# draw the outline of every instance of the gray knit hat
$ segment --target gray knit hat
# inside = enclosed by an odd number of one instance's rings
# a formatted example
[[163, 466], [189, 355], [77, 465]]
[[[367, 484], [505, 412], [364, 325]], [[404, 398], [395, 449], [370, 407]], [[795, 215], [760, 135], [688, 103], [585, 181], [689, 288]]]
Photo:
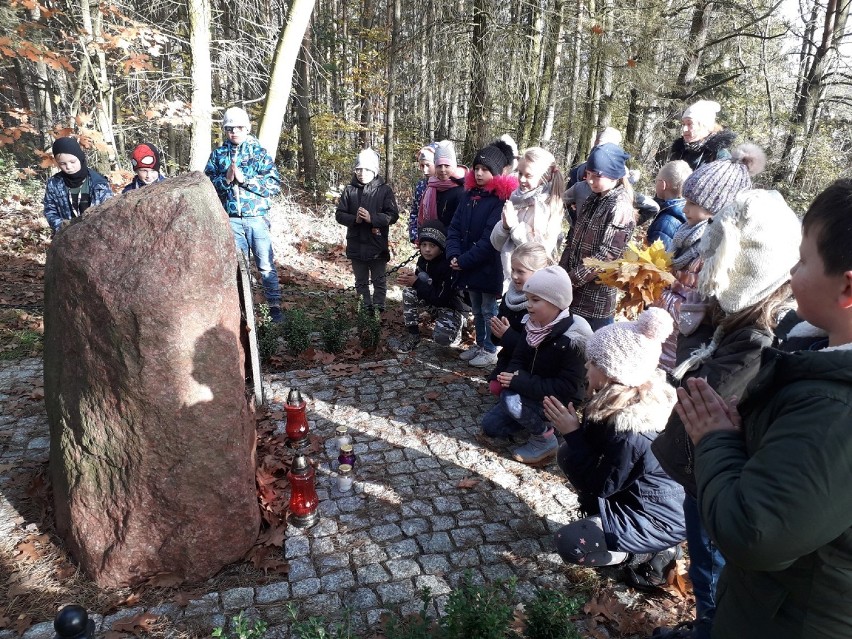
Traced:
[[634, 387], [640, 386], [651, 379], [657, 367], [662, 349], [662, 344], [673, 331], [673, 321], [668, 312], [660, 308], [652, 307], [643, 311], [635, 321], [621, 321], [602, 327], [596, 331], [586, 344], [586, 358], [600, 369], [611, 379], [623, 385]]
[[455, 149], [453, 143], [448, 140], [443, 140], [436, 144], [434, 155], [434, 163], [436, 166], [441, 165], [448, 165], [454, 169], [457, 165], [457, 158]]
[[549, 302], [561, 310], [569, 309], [573, 298], [573, 285], [567, 273], [562, 267], [554, 265], [539, 270], [532, 274], [523, 286], [523, 291], [537, 296]]
[[766, 160], [765, 155], [761, 149], [755, 145], [745, 144], [734, 150], [730, 159], [719, 160], [700, 166], [684, 182], [682, 191], [685, 198], [707, 210], [714, 215], [718, 213], [735, 199], [738, 193], [752, 188], [752, 177], [764, 168]]

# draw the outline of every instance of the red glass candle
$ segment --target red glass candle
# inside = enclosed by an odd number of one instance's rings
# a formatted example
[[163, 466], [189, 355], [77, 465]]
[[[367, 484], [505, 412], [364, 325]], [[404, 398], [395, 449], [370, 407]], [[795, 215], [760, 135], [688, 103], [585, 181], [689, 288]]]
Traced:
[[298, 453], [292, 462], [288, 477], [291, 487], [291, 494], [289, 504], [290, 522], [297, 527], [308, 527], [314, 525], [318, 520], [318, 497], [315, 486], [315, 471], [305, 456]]
[[302, 398], [300, 392], [295, 388], [290, 390], [285, 408], [287, 416], [285, 431], [291, 447], [298, 448], [304, 447], [309, 443], [307, 435], [309, 430], [306, 415], [306, 403]]

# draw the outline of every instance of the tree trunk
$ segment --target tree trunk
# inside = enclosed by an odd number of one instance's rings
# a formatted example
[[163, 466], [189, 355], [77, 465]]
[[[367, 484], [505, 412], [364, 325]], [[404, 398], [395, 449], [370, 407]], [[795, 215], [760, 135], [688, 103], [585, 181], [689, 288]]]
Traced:
[[291, 91], [294, 69], [310, 20], [316, 0], [293, 0], [290, 10], [286, 27], [281, 29], [275, 51], [266, 99], [259, 129], [258, 140], [274, 159], [277, 153], [278, 142]]
[[546, 94], [545, 103], [545, 119], [540, 139], [541, 143], [545, 144], [551, 142], [556, 110], [556, 96], [557, 92], [555, 89], [558, 85], [562, 56], [564, 28], [564, 0], [556, 0], [554, 8], [556, 23], [552, 30], [552, 36], [548, 45], [547, 59], [550, 63], [550, 68], [543, 78], [542, 93]]
[[687, 51], [680, 70], [677, 83], [680, 91], [680, 98], [687, 101], [692, 95], [692, 86], [697, 78], [710, 25], [713, 14], [712, 0], [699, 0], [695, 5], [690, 29], [689, 40], [690, 46]]
[[203, 170], [210, 155], [211, 149], [212, 107], [212, 68], [210, 56], [210, 29], [211, 9], [210, 0], [188, 0], [190, 50], [192, 58], [191, 72], [192, 80], [192, 98], [191, 141], [189, 165], [190, 170]]
[[385, 181], [392, 185], [394, 178], [395, 128], [396, 108], [395, 100], [396, 96], [396, 61], [398, 53], [399, 27], [401, 19], [401, 0], [393, 0], [389, 10], [391, 14], [391, 41], [387, 64], [388, 82], [386, 104], [385, 155]]
[[310, 52], [312, 44], [312, 36], [311, 31], [308, 27], [305, 32], [300, 54], [296, 63], [296, 97], [294, 105], [296, 111], [302, 159], [301, 163], [305, 185], [308, 190], [315, 191], [317, 187], [317, 161], [310, 121], [310, 108], [311, 100], [309, 66]]
[[488, 69], [486, 62], [491, 52], [488, 19], [489, 4], [484, 0], [473, 0], [472, 7], [473, 32], [472, 37], [472, 59], [470, 85], [470, 93], [467, 117], [467, 125], [463, 156], [465, 158], [472, 158], [477, 150], [484, 145], [487, 135], [488, 91], [487, 75]]

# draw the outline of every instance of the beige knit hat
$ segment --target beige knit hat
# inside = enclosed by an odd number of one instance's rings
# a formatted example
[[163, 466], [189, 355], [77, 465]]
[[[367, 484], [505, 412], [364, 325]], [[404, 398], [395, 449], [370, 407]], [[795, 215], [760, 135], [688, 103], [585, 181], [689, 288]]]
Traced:
[[798, 262], [801, 237], [801, 222], [777, 191], [754, 189], [741, 192], [734, 201], [712, 220], [702, 238], [698, 249], [705, 262], [700, 272], [698, 286], [704, 297], [716, 297], [722, 309], [727, 313], [735, 313], [763, 301], [780, 286], [790, 279], [790, 270]]
[[624, 321], [604, 326], [595, 332], [586, 344], [586, 358], [599, 368], [611, 379], [623, 385], [634, 387], [640, 386], [652, 378], [657, 367], [663, 344], [674, 328], [673, 321], [669, 313], [660, 308], [652, 307], [642, 312], [636, 321]]
[[573, 298], [573, 285], [567, 273], [562, 267], [554, 265], [539, 270], [532, 274], [523, 286], [523, 291], [537, 296], [549, 302], [561, 310], [569, 309]]

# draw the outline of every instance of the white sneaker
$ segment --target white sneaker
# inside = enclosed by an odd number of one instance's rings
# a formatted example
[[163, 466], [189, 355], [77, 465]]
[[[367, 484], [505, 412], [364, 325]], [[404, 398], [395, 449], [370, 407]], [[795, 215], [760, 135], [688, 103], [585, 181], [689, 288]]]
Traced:
[[472, 360], [477, 357], [482, 349], [477, 345], [473, 345], [459, 355], [459, 359], [464, 361], [468, 361]]
[[478, 355], [469, 361], [469, 364], [475, 367], [492, 367], [498, 362], [497, 353], [489, 353], [483, 348], [481, 348]]

